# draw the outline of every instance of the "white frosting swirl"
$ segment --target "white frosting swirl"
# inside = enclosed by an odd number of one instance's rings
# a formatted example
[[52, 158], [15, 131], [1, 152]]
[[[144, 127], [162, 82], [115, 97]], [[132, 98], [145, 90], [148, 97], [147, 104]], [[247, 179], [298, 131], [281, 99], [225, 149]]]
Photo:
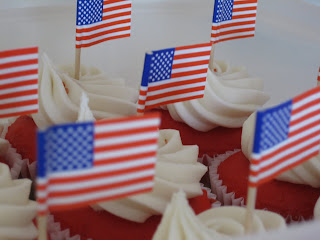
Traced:
[[36, 202], [29, 200], [29, 197], [31, 185], [31, 180], [25, 179], [12, 180], [11, 177], [8, 166], [0, 163], [0, 240], [31, 240], [37, 238], [37, 230], [32, 221], [36, 215]]
[[232, 128], [241, 127], [244, 122], [250, 114], [262, 106], [269, 98], [267, 94], [263, 92], [263, 80], [259, 78], [254, 78], [249, 76], [245, 67], [230, 67], [230, 65], [224, 62], [216, 61], [213, 65], [216, 72], [209, 69], [207, 79], [204, 96], [203, 98], [183, 102], [173, 103], [166, 106], [174, 120], [184, 122], [194, 129], [201, 131], [208, 131], [216, 127], [221, 126]]
[[[161, 222], [156, 232], [153, 237], [153, 240], [191, 240], [195, 239], [202, 240], [212, 240], [231, 239], [232, 236], [241, 236], [245, 234], [244, 224], [246, 213], [246, 208], [232, 206], [228, 207], [222, 207], [210, 209], [196, 216], [185, 199], [185, 194], [181, 191], [174, 195], [171, 202], [168, 206], [165, 212]], [[285, 220], [279, 215], [274, 213], [261, 210], [254, 210], [254, 223], [253, 230], [255, 233], [259, 232], [263, 232], [274, 229], [286, 228]]]
[[186, 146], [182, 145], [179, 132], [176, 130], [160, 130], [158, 156], [156, 164], [156, 170], [154, 188], [151, 192], [117, 200], [100, 203], [94, 206], [95, 209], [104, 209], [116, 215], [129, 220], [137, 222], [143, 222], [149, 217], [153, 215], [158, 215], [163, 213], [168, 203], [170, 202], [172, 194], [180, 189], [184, 190], [187, 194], [188, 198], [194, 197], [202, 194], [202, 192], [199, 181], [208, 169], [206, 167], [197, 161], [198, 153], [198, 146], [194, 145]]
[[57, 68], [53, 65], [45, 53], [42, 58], [39, 74], [39, 112], [33, 115], [33, 119], [39, 128], [43, 128], [55, 124], [70, 122], [75, 122], [78, 116], [80, 99], [82, 92], [86, 93], [89, 99], [89, 106], [93, 114], [96, 119], [125, 116], [136, 114], [136, 103], [138, 96], [138, 90], [130, 87], [126, 87], [124, 81], [120, 79], [111, 79], [107, 77], [99, 70], [95, 68], [89, 68], [81, 66], [80, 80], [76, 80], [69, 76], [74, 76], [73, 65], [68, 65]]
[[[313, 157], [301, 164], [296, 167], [289, 170], [277, 176], [276, 179], [279, 180], [297, 184], [302, 184], [309, 185], [315, 188], [320, 188], [320, 154], [316, 155], [318, 156]], [[241, 145], [242, 151], [249, 160], [251, 158], [251, 154], [253, 147], [254, 134], [255, 128], [256, 115], [254, 112], [245, 122], [243, 125], [241, 141]]]

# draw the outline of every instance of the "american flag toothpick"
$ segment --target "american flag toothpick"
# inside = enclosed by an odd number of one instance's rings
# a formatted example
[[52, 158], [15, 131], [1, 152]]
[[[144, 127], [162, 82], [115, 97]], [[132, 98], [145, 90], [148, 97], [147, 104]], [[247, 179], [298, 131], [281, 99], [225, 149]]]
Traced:
[[212, 43], [206, 43], [204, 44], [192, 45], [188, 46], [172, 48], [155, 51], [146, 54], [144, 69], [141, 85], [137, 112], [140, 114], [147, 110], [163, 105], [181, 101], [185, 101], [203, 97], [204, 93]]
[[95, 122], [75, 123], [53, 126], [44, 131], [38, 132], [38, 166], [37, 189], [38, 212], [40, 216], [46, 214], [47, 210], [61, 210], [84, 206], [101, 201], [106, 201], [152, 190], [154, 182], [156, 156], [158, 145], [160, 115], [155, 113], [142, 116], [137, 116], [118, 119], [103, 120]]
[[10, 50], [0, 52], [0, 118], [5, 118], [13, 116], [32, 114], [38, 112], [38, 47], [27, 48]]
[[240, 38], [253, 37], [255, 33], [255, 28], [257, 8], [257, 0], [215, 0], [214, 9], [212, 28], [211, 37], [211, 41], [214, 43]]

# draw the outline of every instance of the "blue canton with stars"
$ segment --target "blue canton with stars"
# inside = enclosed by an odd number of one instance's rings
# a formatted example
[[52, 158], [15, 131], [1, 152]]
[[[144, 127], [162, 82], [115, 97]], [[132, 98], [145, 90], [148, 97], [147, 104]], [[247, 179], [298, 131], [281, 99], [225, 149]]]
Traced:
[[103, 13], [103, 0], [78, 0], [77, 3], [77, 24], [78, 26], [92, 24], [97, 22], [102, 21]]
[[38, 177], [45, 177], [48, 173], [63, 172], [92, 168], [93, 164], [94, 131], [94, 127], [93, 123], [75, 123], [73, 124], [67, 124], [55, 126], [52, 127], [43, 132], [38, 132]]
[[215, 0], [214, 12], [213, 17], [213, 22], [216, 23], [217, 23], [225, 21], [230, 20], [232, 19], [233, 9], [233, 4], [234, 0]]
[[283, 103], [277, 106], [267, 109], [263, 111], [258, 111], [257, 114], [255, 134], [254, 143], [254, 147], [253, 152], [258, 154], [275, 146], [287, 139], [288, 137], [290, 121], [292, 108], [292, 100]]
[[171, 74], [173, 61], [175, 50], [175, 48], [171, 48], [162, 50], [154, 51], [153, 50], [152, 54], [146, 54], [143, 77], [142, 82], [142, 86], [148, 86], [148, 82], [149, 83], [170, 79], [171, 78]]

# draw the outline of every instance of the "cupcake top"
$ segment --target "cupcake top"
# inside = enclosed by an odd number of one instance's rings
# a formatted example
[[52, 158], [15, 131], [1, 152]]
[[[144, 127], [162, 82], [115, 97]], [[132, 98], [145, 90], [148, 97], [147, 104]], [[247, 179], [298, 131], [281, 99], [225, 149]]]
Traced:
[[[173, 195], [171, 203], [168, 205], [161, 222], [152, 240], [190, 240], [196, 239], [203, 240], [210, 240], [231, 239], [232, 236], [241, 236], [245, 234], [244, 224], [246, 209], [241, 207], [221, 207], [208, 210], [196, 216], [186, 201], [185, 195], [182, 191], [180, 191]], [[280, 215], [262, 210], [255, 210], [254, 215], [254, 223], [253, 230], [255, 233], [269, 231], [267, 230], [286, 228], [285, 221]]]
[[0, 240], [34, 240], [37, 236], [37, 230], [32, 221], [36, 215], [36, 202], [29, 200], [29, 197], [31, 185], [31, 180], [25, 179], [12, 180], [11, 177], [8, 166], [4, 164], [0, 163]]
[[96, 210], [104, 209], [115, 215], [136, 222], [144, 222], [149, 216], [163, 214], [164, 210], [171, 199], [172, 194], [180, 189], [186, 192], [187, 197], [190, 198], [203, 194], [201, 188], [199, 181], [208, 169], [206, 167], [197, 161], [198, 153], [198, 146], [194, 145], [182, 145], [179, 132], [176, 130], [160, 130], [158, 155], [156, 165], [155, 181], [153, 191], [117, 200], [100, 203], [93, 206]]
[[[288, 182], [296, 184], [303, 184], [311, 186], [315, 188], [320, 188], [320, 154], [316, 155], [318, 156], [313, 157], [299, 165], [277, 176], [275, 179]], [[249, 160], [251, 158], [251, 154], [253, 147], [254, 133], [255, 129], [256, 115], [254, 112], [246, 121], [243, 125], [241, 141], [241, 145], [242, 151]]]
[[136, 103], [138, 96], [138, 90], [125, 86], [125, 82], [121, 79], [108, 78], [103, 72], [96, 68], [92, 67], [81, 66], [80, 80], [73, 79], [74, 73], [74, 68], [71, 64], [60, 67], [55, 67], [45, 53], [41, 61], [39, 73], [39, 113], [31, 115], [39, 128], [44, 128], [54, 124], [70, 122], [75, 122], [78, 116], [80, 97], [84, 91], [89, 99], [89, 106], [95, 118], [98, 119], [114, 117], [118, 117], [136, 114]]
[[208, 131], [216, 127], [221, 126], [231, 128], [236, 128], [241, 127], [244, 122], [252, 112], [256, 111], [260, 107], [269, 99], [269, 96], [263, 92], [263, 80], [259, 78], [250, 77], [245, 67], [231, 67], [227, 62], [217, 61], [213, 65], [213, 70], [208, 68], [208, 73], [204, 96], [203, 98], [182, 102], [175, 103], [167, 105], [167, 109], [169, 110], [171, 116], [174, 120], [182, 122], [199, 131]]

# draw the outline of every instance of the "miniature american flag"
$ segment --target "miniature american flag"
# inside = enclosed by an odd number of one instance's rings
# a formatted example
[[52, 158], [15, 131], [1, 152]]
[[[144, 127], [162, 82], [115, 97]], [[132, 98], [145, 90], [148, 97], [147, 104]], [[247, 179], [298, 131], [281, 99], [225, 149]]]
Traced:
[[38, 47], [32, 47], [30, 48], [17, 49], [0, 52], [0, 118], [5, 118], [13, 116], [30, 114], [38, 112]]
[[320, 66], [319, 68], [317, 80], [317, 85], [320, 85]]
[[206, 44], [201, 44], [154, 51], [150, 54], [146, 53], [143, 75], [141, 85], [137, 112], [142, 113], [146, 110], [162, 105], [199, 98], [203, 97], [204, 93], [208, 67], [212, 43], [204, 43]]
[[213, 19], [212, 29], [211, 36], [211, 41], [214, 43], [240, 38], [253, 37], [255, 33], [255, 26], [257, 7], [257, 0], [215, 0]]
[[88, 47], [108, 40], [116, 39], [120, 38], [129, 37], [131, 32], [131, 8], [132, 0], [77, 0], [77, 16], [76, 39], [76, 48]]
[[254, 141], [254, 147], [252, 155], [252, 160], [250, 169], [249, 184], [252, 188], [270, 180], [283, 172], [296, 166], [318, 154], [320, 147], [320, 87], [316, 87], [290, 100], [272, 108], [257, 112], [256, 127]]
[[64, 124], [51, 127], [44, 131], [38, 131], [38, 166], [37, 191], [38, 211], [40, 215], [46, 214], [47, 209], [52, 210], [60, 210], [74, 208], [94, 203], [123, 197], [152, 190], [154, 184], [155, 166], [158, 143], [160, 114], [148, 114], [143, 116], [93, 122]]

